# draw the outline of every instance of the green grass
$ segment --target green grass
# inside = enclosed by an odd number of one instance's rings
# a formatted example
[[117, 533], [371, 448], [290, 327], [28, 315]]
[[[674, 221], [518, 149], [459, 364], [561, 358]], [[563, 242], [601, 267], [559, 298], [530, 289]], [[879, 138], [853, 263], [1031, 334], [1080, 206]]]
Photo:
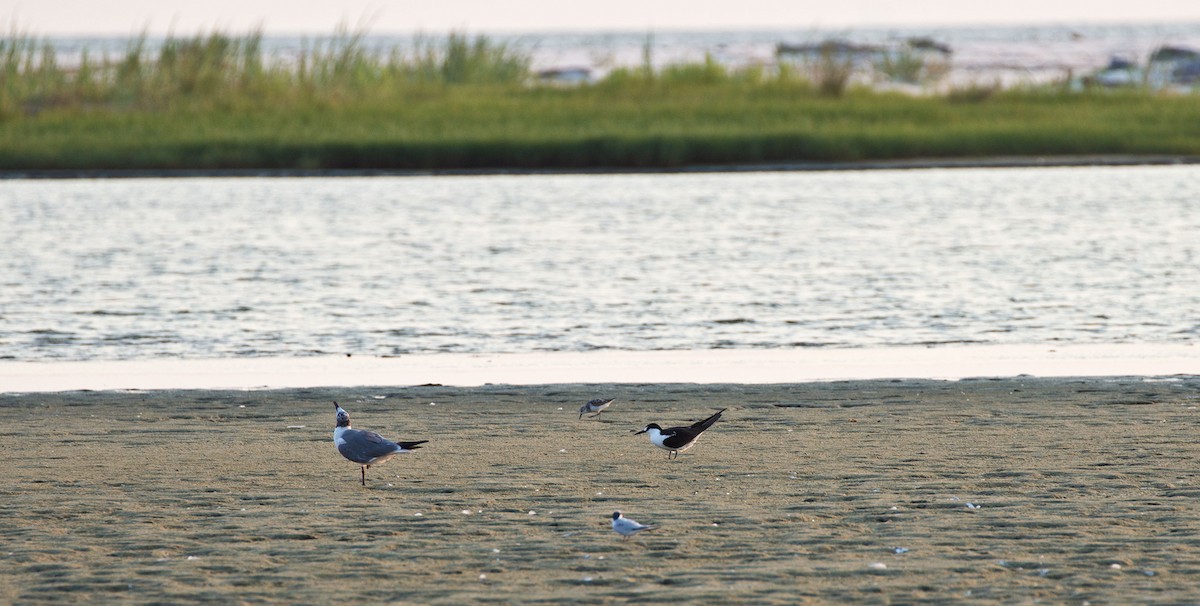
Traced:
[[528, 58], [517, 50], [457, 34], [384, 53], [366, 52], [360, 35], [342, 32], [328, 41], [311, 43], [293, 65], [263, 58], [259, 35], [236, 38], [216, 34], [166, 42], [153, 58], [141, 39], [116, 61], [87, 61], [77, 69], [60, 68], [48, 47], [21, 35], [0, 42], [0, 170], [77, 169], [504, 169], [667, 168], [691, 165], [1076, 155], [1200, 155], [1200, 95], [1160, 95], [1146, 91], [962, 90], [939, 96], [914, 96], [850, 88], [830, 93], [822, 84], [791, 72], [730, 71], [711, 61], [651, 73], [644, 69], [623, 70], [594, 85], [568, 89], [531, 83]]

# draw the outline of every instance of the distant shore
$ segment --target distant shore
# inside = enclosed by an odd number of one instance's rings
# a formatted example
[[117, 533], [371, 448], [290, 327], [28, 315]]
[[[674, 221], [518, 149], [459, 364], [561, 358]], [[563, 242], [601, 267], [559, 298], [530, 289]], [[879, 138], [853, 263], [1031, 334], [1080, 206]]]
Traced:
[[837, 171], [874, 170], [910, 170], [937, 169], [1073, 167], [1080, 166], [1159, 166], [1200, 164], [1200, 156], [1182, 155], [1082, 155], [1078, 156], [1020, 156], [985, 158], [943, 158], [842, 162], [807, 162], [752, 164], [700, 165], [664, 168], [603, 167], [563, 169], [459, 169], [425, 170], [351, 169], [105, 169], [83, 170], [0, 170], [0, 180], [27, 179], [212, 178], [312, 178], [367, 177], [456, 176], [590, 174], [670, 174], [736, 172]]

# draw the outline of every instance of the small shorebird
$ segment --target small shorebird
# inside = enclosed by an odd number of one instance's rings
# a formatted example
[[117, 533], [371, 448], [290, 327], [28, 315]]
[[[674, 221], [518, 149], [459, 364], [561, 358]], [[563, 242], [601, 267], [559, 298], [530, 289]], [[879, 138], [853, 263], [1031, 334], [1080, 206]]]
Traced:
[[634, 434], [648, 433], [651, 443], [658, 447], [670, 451], [667, 458], [678, 457], [678, 453], [692, 447], [700, 435], [718, 420], [726, 409], [722, 409], [708, 418], [688, 426], [674, 427], [664, 429], [654, 422]]
[[351, 429], [349, 414], [334, 401], [337, 418], [337, 422], [334, 432], [334, 442], [339, 452], [348, 460], [360, 464], [362, 485], [365, 486], [365, 472], [371, 465], [381, 463], [395, 455], [410, 452], [429, 440], [424, 440], [409, 442], [392, 442], [371, 431]]
[[626, 538], [627, 538], [641, 531], [654, 530], [657, 526], [641, 524], [631, 519], [625, 517], [618, 511], [614, 511], [612, 515], [612, 527], [614, 531]]
[[582, 405], [579, 411], [579, 419], [581, 419], [585, 413], [596, 413], [591, 417], [599, 417], [601, 412], [612, 404], [615, 399], [609, 399], [595, 398]]

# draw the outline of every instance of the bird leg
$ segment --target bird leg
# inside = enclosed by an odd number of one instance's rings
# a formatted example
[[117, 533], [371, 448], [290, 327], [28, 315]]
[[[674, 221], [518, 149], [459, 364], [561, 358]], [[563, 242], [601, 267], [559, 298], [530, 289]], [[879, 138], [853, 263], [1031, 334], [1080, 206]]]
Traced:
[[365, 486], [365, 474], [366, 466], [360, 466], [361, 473], [362, 477], [362, 485]]

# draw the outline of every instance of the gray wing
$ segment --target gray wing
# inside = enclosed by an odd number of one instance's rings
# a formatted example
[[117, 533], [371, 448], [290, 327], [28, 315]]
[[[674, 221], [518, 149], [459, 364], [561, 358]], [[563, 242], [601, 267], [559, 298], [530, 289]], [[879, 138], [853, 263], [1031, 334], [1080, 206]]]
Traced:
[[646, 530], [652, 530], [656, 528], [655, 526], [645, 525], [627, 518], [622, 518], [623, 524], [621, 524], [623, 531], [631, 533]]
[[348, 459], [357, 463], [364, 464], [368, 463], [376, 458], [393, 452], [397, 449], [397, 445], [374, 432], [362, 430], [350, 430], [343, 433], [344, 443], [338, 446], [339, 452]]

